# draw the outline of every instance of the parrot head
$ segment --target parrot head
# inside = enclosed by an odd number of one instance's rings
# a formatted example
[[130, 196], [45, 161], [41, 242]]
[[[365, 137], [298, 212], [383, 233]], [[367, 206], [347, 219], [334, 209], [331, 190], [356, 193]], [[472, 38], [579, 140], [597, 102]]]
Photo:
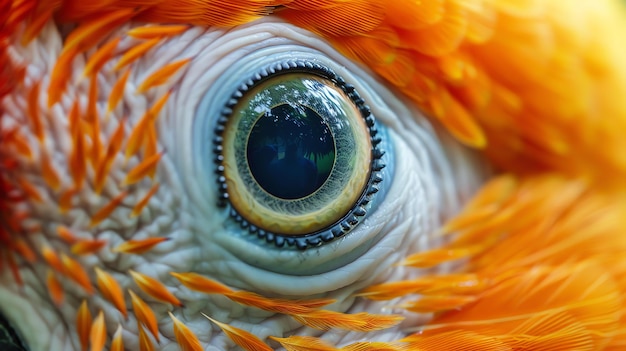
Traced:
[[0, 0], [0, 325], [2, 350], [250, 350], [621, 350], [626, 344], [626, 237], [622, 235], [626, 216], [626, 138], [626, 51], [621, 43], [626, 32], [626, 8], [618, 0], [471, 0], [131, 0]]

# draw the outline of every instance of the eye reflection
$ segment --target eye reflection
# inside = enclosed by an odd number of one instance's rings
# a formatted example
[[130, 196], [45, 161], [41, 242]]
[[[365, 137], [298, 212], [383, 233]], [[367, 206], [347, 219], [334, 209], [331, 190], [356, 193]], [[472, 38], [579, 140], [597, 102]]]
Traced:
[[254, 178], [261, 187], [270, 194], [283, 199], [296, 199], [308, 196], [320, 188], [330, 175], [335, 159], [335, 142], [328, 125], [317, 113], [308, 107], [301, 105], [284, 104], [274, 107], [258, 119], [251, 131], [247, 146], [247, 157], [251, 172]]
[[228, 103], [216, 128], [218, 179], [225, 205], [231, 205], [233, 217], [251, 233], [279, 246], [286, 244], [301, 249], [330, 241], [349, 232], [365, 215], [382, 179], [381, 171], [384, 166], [381, 158], [384, 153], [380, 148], [381, 139], [374, 119], [364, 101], [352, 86], [325, 66], [304, 61], [294, 61], [267, 67], [239, 88]]

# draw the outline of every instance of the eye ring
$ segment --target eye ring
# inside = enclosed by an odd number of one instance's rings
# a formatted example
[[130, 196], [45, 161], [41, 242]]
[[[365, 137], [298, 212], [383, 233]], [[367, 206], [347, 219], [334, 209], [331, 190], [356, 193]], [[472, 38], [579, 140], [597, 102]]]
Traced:
[[[215, 127], [214, 148], [219, 198], [218, 205], [223, 208], [230, 206], [230, 215], [240, 227], [258, 238], [277, 247], [282, 247], [286, 245], [302, 250], [311, 247], [316, 247], [340, 237], [351, 231], [365, 217], [373, 198], [379, 190], [379, 185], [383, 179], [382, 170], [385, 166], [382, 159], [384, 152], [380, 147], [381, 141], [374, 117], [365, 102], [360, 96], [353, 85], [348, 83], [329, 68], [316, 62], [304, 60], [287, 60], [264, 67], [242, 84], [232, 95], [221, 112]], [[369, 139], [367, 145], [370, 150], [366, 180], [354, 202], [350, 204], [350, 209], [342, 214], [329, 225], [306, 232], [296, 234], [292, 233], [287, 234], [267, 229], [244, 214], [250, 213], [254, 207], [248, 207], [243, 211], [236, 209], [243, 206], [231, 200], [234, 200], [229, 191], [229, 177], [227, 164], [231, 164], [228, 159], [232, 153], [225, 155], [225, 149], [230, 145], [229, 138], [224, 136], [229, 127], [229, 123], [234, 119], [233, 115], [240, 101], [256, 87], [274, 78], [290, 74], [304, 74], [320, 78], [329, 83], [347, 97], [357, 113]], [[247, 125], [255, 125], [255, 122]]]

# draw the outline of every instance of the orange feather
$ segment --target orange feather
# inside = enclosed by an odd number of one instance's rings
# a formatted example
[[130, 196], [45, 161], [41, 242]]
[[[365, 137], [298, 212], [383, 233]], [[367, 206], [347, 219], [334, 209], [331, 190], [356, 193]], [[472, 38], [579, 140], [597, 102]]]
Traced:
[[186, 58], [165, 65], [154, 72], [144, 79], [137, 89], [137, 93], [143, 93], [148, 90], [155, 87], [162, 85], [168, 82], [174, 74], [178, 73], [177, 72], [191, 61], [191, 58]]
[[44, 137], [44, 128], [40, 110], [39, 105], [40, 83], [38, 82], [32, 86], [30, 91], [28, 95], [28, 113], [27, 115], [32, 126], [32, 130], [34, 134], [41, 143]]
[[318, 338], [309, 336], [300, 336], [294, 335], [286, 338], [282, 338], [271, 336], [269, 338], [276, 341], [288, 351], [337, 351], [337, 348], [322, 340]]
[[142, 325], [138, 325], [139, 333], [139, 351], [154, 351], [154, 345], [147, 334], [145, 332]]
[[193, 332], [179, 320], [170, 312], [168, 313], [173, 322], [174, 334], [180, 346], [182, 351], [202, 351], [203, 349], [199, 341]]
[[157, 320], [155, 315], [151, 308], [138, 296], [131, 290], [128, 290], [130, 295], [134, 313], [138, 321], [145, 325], [157, 341], [159, 341], [159, 334]]
[[123, 243], [116, 247], [113, 251], [116, 252], [120, 252], [130, 254], [141, 254], [146, 252], [150, 250], [159, 243], [169, 240], [169, 238], [165, 237], [159, 237], [157, 238], [149, 238], [141, 240], [130, 240]]
[[202, 312], [201, 314], [222, 329], [230, 339], [242, 348], [247, 351], [271, 351], [272, 349], [266, 344], [257, 337], [250, 333], [242, 329], [234, 327], [224, 323], [221, 323], [211, 318]]
[[41, 158], [41, 173], [44, 180], [49, 188], [55, 191], [59, 190], [61, 184], [61, 180], [58, 173], [52, 163], [48, 154], [44, 154]]
[[92, 326], [92, 316], [87, 305], [87, 301], [83, 300], [77, 312], [76, 321], [76, 328], [81, 346], [82, 351], [86, 351], [89, 344], [90, 333]]
[[293, 318], [302, 324], [315, 329], [326, 330], [333, 328], [338, 328], [346, 330], [365, 332], [386, 329], [398, 324], [404, 317], [397, 315], [382, 315], [372, 314], [364, 312], [352, 314], [348, 314], [324, 310], [318, 310], [305, 313], [292, 315]]
[[28, 262], [30, 263], [34, 263], [37, 259], [35, 252], [33, 250], [30, 245], [25, 242], [24, 239], [19, 239], [15, 240], [13, 244], [13, 249], [24, 259]]
[[115, 70], [118, 70], [134, 62], [147, 53], [151, 49], [160, 43], [163, 40], [160, 38], [155, 38], [143, 42], [135, 46], [122, 55], [122, 56], [119, 60], [114, 67]]
[[126, 303], [123, 292], [120, 286], [116, 280], [107, 272], [95, 266], [96, 277], [96, 281], [98, 288], [101, 292], [104, 297], [112, 303], [125, 318], [127, 317], [127, 312]]
[[130, 269], [129, 272], [136, 284], [145, 292], [149, 295], [158, 300], [162, 302], [169, 303], [178, 307], [182, 307], [182, 303], [158, 280], [141, 273], [136, 272]]
[[111, 40], [102, 46], [91, 56], [87, 62], [83, 71], [83, 75], [87, 77], [91, 77], [98, 73], [103, 66], [108, 61], [113, 57], [113, 53], [122, 38], [117, 37]]
[[96, 252], [100, 250], [105, 246], [107, 242], [103, 240], [78, 240], [70, 247], [70, 252], [75, 255], [82, 255], [91, 254]]
[[60, 254], [61, 262], [63, 266], [64, 270], [63, 271], [65, 275], [75, 282], [84, 289], [84, 291], [91, 295], [95, 291], [91, 283], [89, 276], [85, 270], [82, 265], [75, 260], [64, 254]]
[[139, 215], [147, 205], [152, 197], [155, 195], [159, 188], [159, 183], [155, 183], [139, 202], [134, 206], [130, 216], [135, 217]]
[[95, 175], [95, 191], [99, 194], [102, 190], [115, 158], [122, 146], [124, 134], [125, 120], [121, 120], [109, 141], [106, 152], [100, 163]]
[[57, 307], [61, 307], [63, 303], [64, 299], [64, 291], [62, 286], [58, 279], [52, 270], [49, 269], [47, 275], [46, 284], [50, 295], [53, 301]]
[[170, 272], [170, 274], [176, 278], [185, 286], [190, 289], [208, 294], [224, 294], [232, 292], [232, 290], [226, 286], [213, 280], [193, 272], [183, 273]]
[[128, 192], [122, 192], [114, 198], [108, 203], [94, 214], [91, 219], [89, 226], [94, 227], [110, 216], [115, 209], [119, 206], [128, 194]]
[[138, 182], [149, 175], [152, 170], [156, 169], [156, 168], [164, 153], [163, 150], [162, 152], [155, 154], [140, 162], [139, 164], [129, 171], [123, 181], [123, 185], [130, 185], [134, 184]]
[[113, 335], [111, 344], [110, 349], [110, 351], [123, 351], [125, 350], [123, 341], [122, 334], [123, 329], [121, 324], [119, 324], [118, 327]]
[[102, 311], [100, 311], [97, 316], [94, 320], [91, 327], [90, 334], [89, 338], [91, 346], [91, 351], [102, 351], [104, 348], [106, 340], [106, 325], [104, 319], [104, 315]]
[[38, 36], [47, 22], [51, 19], [52, 15], [52, 10], [43, 11], [34, 17], [28, 24], [23, 34], [21, 42], [23, 46], [27, 45]]
[[153, 26], [146, 26], [136, 27], [131, 29], [126, 33], [130, 36], [139, 39], [149, 39], [160, 38], [178, 35], [190, 28], [188, 25], [157, 25]]
[[126, 87], [126, 84], [130, 75], [131, 71], [130, 69], [127, 69], [115, 82], [109, 96], [107, 106], [107, 115], [109, 115], [117, 106], [121, 100], [123, 96], [124, 91]]

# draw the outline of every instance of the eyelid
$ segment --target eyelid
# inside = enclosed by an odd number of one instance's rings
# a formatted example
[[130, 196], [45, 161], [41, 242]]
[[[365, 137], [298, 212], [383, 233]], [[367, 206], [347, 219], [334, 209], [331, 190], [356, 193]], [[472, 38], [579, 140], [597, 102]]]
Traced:
[[[237, 287], [277, 294], [304, 294], [334, 290], [338, 286], [347, 286], [358, 280], [372, 279], [367, 265], [383, 264], [400, 254], [398, 248], [406, 235], [417, 232], [424, 233], [424, 238], [415, 242], [416, 247], [430, 245], [428, 231], [433, 230], [440, 219], [436, 213], [447, 203], [434, 183], [425, 188], [420, 177], [434, 178], [433, 172], [438, 172], [445, 166], [446, 158], [434, 160], [433, 154], [444, 154], [435, 130], [407, 100], [384, 87], [370, 71], [355, 64], [338, 53], [324, 41], [299, 28], [269, 19], [228, 31], [194, 33], [192, 44], [173, 41], [171, 45], [181, 47], [169, 60], [174, 61], [182, 57], [193, 57], [170, 102], [161, 125], [162, 141], [175, 168], [184, 172], [181, 180], [191, 218], [208, 220], [190, 221], [189, 225], [198, 244], [193, 255], [207, 275], [223, 277], [225, 283]], [[216, 211], [217, 193], [213, 182], [215, 166], [212, 159], [212, 135], [216, 121], [211, 116], [219, 115], [221, 108], [241, 82], [238, 77], [253, 75], [258, 67], [278, 59], [295, 59], [299, 57], [324, 63], [355, 85], [380, 122], [388, 126], [390, 145], [384, 148], [396, 148], [398, 139], [405, 139], [398, 155], [404, 158], [401, 167], [393, 172], [410, 174], [410, 179], [401, 181], [406, 186], [414, 186], [413, 199], [406, 199], [407, 192], [397, 191], [358, 228], [367, 235], [356, 234], [326, 247], [311, 250], [297, 255], [249, 245], [230, 231], [241, 231], [235, 226], [224, 228], [230, 214], [226, 211]], [[307, 278], [323, 274], [324, 279], [313, 289], [304, 289], [294, 281], [316, 282]], [[255, 267], [259, 260], [266, 260], [282, 271], [278, 273]], [[425, 205], [435, 213], [421, 214], [424, 218], [413, 219], [416, 209], [422, 210]], [[443, 170], [445, 184], [452, 183], [453, 173]], [[392, 172], [395, 162], [386, 162], [388, 166], [383, 170]], [[204, 262], [202, 257], [209, 257], [215, 268]], [[332, 254], [342, 258], [345, 262], [334, 262]], [[361, 246], [360, 250], [349, 249], [352, 245]], [[406, 161], [414, 158], [414, 152], [419, 156], [415, 161]], [[411, 225], [415, 220], [428, 222]], [[383, 238], [381, 232], [391, 232]], [[161, 62], [158, 51], [155, 59]], [[193, 117], [201, 115], [210, 116], [205, 118]], [[426, 175], [413, 174], [417, 171]], [[348, 269], [354, 276], [347, 274]]]
[[[323, 263], [324, 257], [313, 259], [322, 255], [321, 252], [333, 252], [337, 250], [337, 244], [323, 251], [315, 250], [309, 253], [286, 254], [270, 250], [269, 258], [261, 249], [254, 249], [251, 254], [244, 254], [245, 245], [251, 245], [242, 241], [233, 234], [241, 232], [236, 223], [227, 226], [227, 234], [215, 234], [213, 238], [222, 245], [226, 245], [229, 251], [235, 253], [247, 262], [257, 262], [262, 256], [264, 261], [277, 263], [264, 265], [265, 269], [276, 270], [288, 274], [311, 274], [315, 272], [327, 271], [335, 268], [348, 261], [355, 259], [365, 248], [358, 250], [347, 250], [341, 260]], [[200, 104], [196, 113], [199, 123], [193, 132], [195, 143], [204, 152], [194, 151], [198, 154], [212, 152], [212, 145], [206, 145], [207, 130], [214, 130], [216, 123], [215, 118], [201, 116], [212, 116], [220, 110], [215, 107], [228, 101], [230, 97], [227, 93], [229, 85], [235, 90], [242, 83], [237, 79], [232, 79], [231, 83], [221, 83], [217, 82], [208, 89], [204, 99]], [[300, 57], [310, 62], [323, 62], [328, 65], [337, 66], [337, 64], [321, 53], [309, 49], [301, 50], [305, 53], [296, 51], [291, 47], [282, 53], [276, 54], [277, 50], [273, 46], [271, 55], [262, 50], [257, 50], [253, 56], [245, 58], [241, 63], [243, 67], [257, 68], [280, 60], [284, 57], [294, 60]], [[383, 169], [385, 176], [390, 179], [394, 168], [392, 159], [388, 159], [393, 153], [391, 143], [387, 142], [384, 147], [389, 150], [388, 155], [384, 161], [390, 167]], [[239, 70], [238, 63], [225, 72], [220, 78], [245, 77]], [[207, 175], [213, 174], [216, 165], [203, 158], [200, 162]], [[372, 202], [372, 213], [385, 196], [381, 195]], [[264, 250], [273, 249], [260, 241], [256, 243], [265, 246]], [[346, 247], [351, 247], [346, 240], [339, 241]], [[382, 139], [388, 139], [385, 132], [381, 129]], [[389, 184], [385, 184], [380, 193], [384, 193]], [[303, 260], [307, 260], [308, 264], [294, 264]], [[357, 88], [361, 85], [358, 80], [355, 80]], [[313, 263], [317, 261], [321, 262], [319, 264]], [[203, 178], [208, 180], [208, 175]]]

